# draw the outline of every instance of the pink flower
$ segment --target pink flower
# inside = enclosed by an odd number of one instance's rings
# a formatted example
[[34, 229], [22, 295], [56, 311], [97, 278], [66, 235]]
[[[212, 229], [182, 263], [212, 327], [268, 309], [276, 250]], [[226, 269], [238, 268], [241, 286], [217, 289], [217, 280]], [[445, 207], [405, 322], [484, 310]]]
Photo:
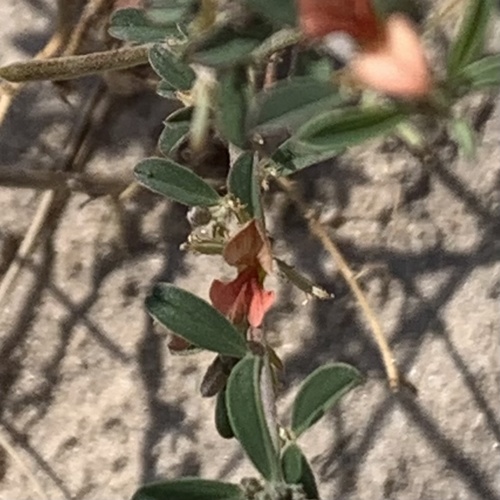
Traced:
[[418, 98], [426, 95], [432, 90], [432, 81], [422, 42], [412, 22], [404, 14], [394, 13], [385, 21], [378, 18], [370, 0], [298, 0], [299, 17], [302, 30], [307, 38], [321, 38], [333, 32], [343, 32], [349, 34], [359, 45], [358, 51], [348, 66], [353, 77], [359, 84], [386, 94], [406, 98]]
[[382, 41], [365, 47], [357, 54], [349, 65], [352, 75], [362, 84], [380, 92], [400, 97], [409, 98], [422, 97], [429, 93], [432, 87], [432, 82], [429, 67], [425, 55], [423, 46], [419, 36], [412, 23], [404, 16], [400, 14], [393, 14], [388, 19], [385, 25], [385, 36]]
[[264, 290], [263, 283], [266, 274], [272, 271], [272, 257], [269, 242], [261, 226], [256, 220], [252, 220], [227, 242], [222, 255], [228, 264], [238, 268], [238, 276], [230, 282], [223, 282], [219, 280], [213, 280], [209, 293], [212, 304], [234, 324], [240, 324], [246, 320], [253, 328], [261, 325], [265, 314], [270, 308], [274, 302], [275, 296], [274, 292]]

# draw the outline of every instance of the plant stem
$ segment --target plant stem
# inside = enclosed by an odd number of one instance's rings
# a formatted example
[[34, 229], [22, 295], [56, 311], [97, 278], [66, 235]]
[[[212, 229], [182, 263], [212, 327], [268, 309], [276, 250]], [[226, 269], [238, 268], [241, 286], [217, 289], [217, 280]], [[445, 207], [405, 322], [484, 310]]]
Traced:
[[401, 377], [392, 352], [379, 321], [358, 283], [354, 274], [340, 251], [332, 240], [324, 228], [312, 214], [311, 210], [308, 208], [296, 191], [291, 181], [283, 177], [275, 178], [281, 188], [286, 192], [299, 209], [301, 213], [308, 223], [309, 229], [314, 236], [321, 242], [323, 246], [335, 261], [340, 271], [354, 295], [361, 310], [362, 311], [371, 330], [375, 341], [378, 347], [383, 361], [390, 388], [394, 391], [399, 390], [401, 382]]
[[0, 186], [11, 188], [23, 188], [41, 190], [53, 189], [70, 190], [76, 192], [82, 192], [94, 197], [106, 195], [117, 195], [127, 188], [132, 180], [124, 177], [115, 177], [92, 174], [79, 173], [56, 171], [50, 171], [38, 169], [14, 169], [9, 166], [0, 166]]
[[52, 80], [56, 81], [72, 79], [111, 70], [122, 70], [148, 63], [149, 45], [141, 45], [136, 47], [129, 47], [82, 55], [60, 57], [42, 60], [33, 60], [9, 65], [0, 68], [0, 77], [10, 82], [24, 82], [29, 81]]

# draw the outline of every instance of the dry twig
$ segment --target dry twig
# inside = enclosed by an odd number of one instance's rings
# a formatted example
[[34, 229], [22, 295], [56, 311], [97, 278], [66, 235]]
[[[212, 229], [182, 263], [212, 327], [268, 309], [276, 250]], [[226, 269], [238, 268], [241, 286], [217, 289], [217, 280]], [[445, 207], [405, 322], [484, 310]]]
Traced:
[[[44, 192], [36, 210], [35, 215], [14, 259], [0, 282], [0, 308], [12, 287], [26, 259], [32, 251], [56, 202], [61, 198], [61, 191], [57, 189], [52, 189]], [[102, 86], [97, 86], [92, 95], [88, 100], [85, 108], [80, 116], [80, 120], [73, 129], [73, 134], [67, 153], [62, 161], [65, 168], [60, 168], [60, 170], [67, 170], [71, 167], [75, 168], [75, 165], [81, 168], [82, 159], [87, 158], [84, 152], [84, 146], [91, 119], [96, 111], [96, 106], [102, 94]]]
[[380, 323], [358, 283], [354, 274], [343, 256], [324, 228], [312, 214], [299, 195], [291, 182], [285, 178], [281, 177], [276, 179], [281, 188], [286, 192], [299, 209], [304, 218], [307, 220], [310, 231], [321, 242], [323, 246], [335, 261], [342, 275], [346, 281], [354, 295], [369, 325], [376, 343], [381, 354], [388, 380], [390, 388], [395, 391], [399, 389], [401, 381], [400, 374], [395, 362], [393, 354], [387, 341]]

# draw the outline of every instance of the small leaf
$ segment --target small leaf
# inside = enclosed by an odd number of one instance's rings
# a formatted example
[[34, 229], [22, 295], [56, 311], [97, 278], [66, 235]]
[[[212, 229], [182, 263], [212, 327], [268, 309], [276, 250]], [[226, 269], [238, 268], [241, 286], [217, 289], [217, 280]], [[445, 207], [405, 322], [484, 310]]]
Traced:
[[141, 487], [134, 495], [132, 500], [245, 500], [246, 497], [242, 489], [238, 486], [233, 484], [194, 478], [185, 477], [177, 480], [157, 482]]
[[226, 403], [233, 432], [254, 465], [266, 480], [278, 480], [280, 476], [280, 469], [277, 452], [274, 447], [266, 421], [262, 404], [260, 389], [260, 377], [262, 366], [262, 359], [255, 356], [247, 356], [236, 365], [229, 378], [226, 391]]
[[149, 60], [151, 65], [154, 70], [162, 79], [170, 84], [174, 88], [178, 90], [190, 90], [196, 78], [194, 71], [186, 64], [182, 62], [172, 54], [169, 50], [162, 46], [157, 44], [150, 49], [149, 54]]
[[247, 88], [246, 71], [244, 67], [238, 67], [221, 72], [219, 76], [219, 83], [217, 89], [217, 100], [218, 104], [216, 116], [217, 126], [222, 136], [235, 145], [243, 149], [245, 148], [247, 142], [245, 125], [247, 110]]
[[233, 368], [239, 360], [238, 358], [217, 355], [207, 369], [202, 379], [200, 386], [200, 392], [203, 397], [212, 397], [220, 393], [226, 386], [228, 378]]
[[484, 48], [486, 33], [489, 22], [492, 16], [492, 12], [494, 3], [493, 0], [470, 0], [469, 2], [457, 35], [452, 45], [448, 55], [447, 71], [450, 78], [456, 76], [459, 71], [482, 55]]
[[297, 145], [309, 153], [318, 152], [328, 152], [339, 151], [348, 146], [354, 145], [383, 134], [387, 134], [407, 115], [396, 108], [387, 108], [367, 109], [351, 108], [346, 110], [335, 110], [322, 114], [303, 125], [297, 132], [293, 139]]
[[461, 152], [466, 158], [470, 160], [474, 158], [476, 151], [476, 135], [470, 124], [464, 119], [457, 118], [452, 120], [449, 126], [449, 131], [451, 136], [457, 143]]
[[190, 127], [193, 108], [191, 106], [186, 108], [182, 108], [170, 114], [165, 123], [165, 127], [162, 132], [159, 139], [158, 146], [162, 154], [166, 156], [169, 156], [178, 149], [179, 146], [185, 141], [189, 134]]
[[174, 87], [168, 82], [164, 80], [161, 80], [158, 85], [156, 89], [156, 93], [162, 97], [169, 99], [177, 99], [176, 90], [176, 88]]
[[289, 443], [284, 450], [282, 454], [281, 461], [284, 478], [287, 484], [300, 484], [307, 499], [318, 499], [319, 495], [315, 479], [314, 474], [307, 460], [296, 443]]
[[225, 389], [217, 394], [215, 413], [215, 424], [217, 431], [222, 438], [226, 439], [230, 439], [234, 437], [234, 433], [229, 419], [226, 403], [226, 393]]
[[155, 158], [149, 158], [142, 161], [135, 167], [134, 172], [137, 181], [150, 189], [175, 201], [190, 206], [210, 206], [219, 203], [220, 198], [216, 191], [200, 177], [188, 168], [184, 167], [169, 159]]
[[266, 18], [274, 24], [282, 26], [284, 25], [295, 26], [297, 22], [296, 2], [293, 0], [274, 0], [270, 1], [266, 0], [245, 0], [245, 3], [248, 5], [249, 9], [258, 13]]
[[247, 352], [247, 346], [243, 337], [225, 317], [208, 303], [194, 295], [186, 291], [166, 283], [161, 283], [154, 286], [152, 292], [146, 299], [146, 306], [149, 313], [156, 320], [175, 334], [201, 348], [221, 354], [238, 358], [243, 357]]
[[228, 179], [228, 189], [245, 207], [245, 209], [250, 218], [262, 218], [262, 212], [260, 198], [260, 185], [257, 170], [257, 164], [254, 159], [254, 154], [250, 152], [246, 152], [240, 155], [232, 167]]
[[156, 23], [169, 24], [183, 24], [187, 21], [186, 17], [189, 13], [192, 4], [192, 0], [169, 0], [165, 2], [157, 2], [149, 0], [146, 12], [147, 17]]
[[257, 104], [251, 120], [251, 127], [257, 131], [263, 131], [278, 128], [285, 128], [291, 130], [326, 109], [333, 109], [345, 102], [336, 89], [330, 82], [320, 81], [310, 77], [296, 77], [296, 78], [278, 83], [269, 90], [260, 93], [257, 97]]
[[281, 259], [275, 258], [275, 261], [278, 265], [279, 270], [291, 283], [304, 292], [321, 300], [325, 300], [333, 298], [333, 294], [329, 293], [323, 288], [313, 282], [298, 272], [294, 267], [289, 265]]
[[329, 83], [331, 88], [333, 68], [333, 62], [331, 58], [320, 54], [315, 50], [309, 49], [305, 50], [300, 50], [297, 55], [294, 72], [294, 75], [313, 78], [320, 81]]
[[156, 23], [149, 18], [144, 10], [132, 8], [116, 10], [111, 17], [109, 31], [110, 35], [120, 40], [129, 41], [140, 43], [156, 42], [163, 41], [168, 37], [179, 34], [176, 24], [164, 24]]
[[271, 33], [269, 26], [254, 23], [246, 27], [245, 30], [237, 30], [231, 27], [224, 27], [218, 30], [201, 40], [197, 40], [191, 43], [188, 52], [192, 61], [201, 64], [212, 67], [221, 68], [228, 68], [246, 62], [250, 60], [252, 51], [259, 46], [264, 39]]
[[500, 54], [493, 54], [477, 60], [463, 68], [457, 75], [457, 80], [466, 84], [473, 90], [481, 89], [489, 87], [500, 86]]
[[166, 156], [172, 155], [186, 139], [188, 137], [190, 128], [190, 122], [181, 122], [165, 126], [159, 138], [158, 146], [162, 154]]
[[287, 176], [306, 168], [331, 159], [335, 157], [340, 152], [336, 150], [319, 153], [305, 153], [296, 149], [292, 140], [288, 140], [283, 143], [273, 155], [272, 158], [276, 171], [278, 175]]
[[321, 418], [325, 411], [332, 407], [341, 397], [362, 381], [362, 377], [358, 370], [351, 366], [343, 363], [333, 363], [324, 365], [317, 369], [304, 380], [295, 399], [292, 411], [292, 422], [291, 426], [294, 433], [298, 436], [310, 427]]

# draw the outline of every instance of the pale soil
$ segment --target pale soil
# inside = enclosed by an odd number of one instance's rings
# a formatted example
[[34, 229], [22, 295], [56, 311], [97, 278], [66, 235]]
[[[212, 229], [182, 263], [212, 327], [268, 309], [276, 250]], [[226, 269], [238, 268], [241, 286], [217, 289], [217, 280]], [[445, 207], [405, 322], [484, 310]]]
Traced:
[[[298, 382], [322, 362], [336, 360], [351, 362], [367, 375], [367, 381], [300, 440], [319, 477], [323, 499], [491, 500], [500, 498], [499, 330], [500, 326], [500, 112], [497, 101], [484, 125], [476, 161], [471, 163], [458, 159], [447, 141], [437, 148], [433, 174], [428, 178], [420, 164], [397, 146], [374, 144], [337, 162], [312, 168], [298, 178], [305, 195], [319, 210], [355, 269], [366, 271], [361, 280], [389, 335], [401, 368], [420, 393], [417, 397], [389, 394], [377, 352], [341, 278], [323, 250], [308, 234], [298, 214], [279, 192], [269, 199], [270, 227], [278, 254], [337, 295], [333, 302], [308, 301], [288, 284], [273, 278], [270, 282], [280, 297], [265, 326], [286, 363], [285, 389], [279, 404], [285, 418]], [[200, 398], [196, 390], [211, 356], [171, 357], [167, 351], [165, 337], [154, 332], [142, 304], [151, 283], [164, 279], [205, 297], [212, 278], [233, 275], [217, 258], [189, 256], [178, 250], [189, 231], [182, 208], [145, 194], [127, 206], [128, 254], [119, 248], [115, 215], [108, 200], [76, 194], [65, 204], [18, 279], [0, 315], [0, 428], [38, 479], [50, 499], [128, 499], [140, 483], [158, 478], [192, 475], [236, 481], [253, 472], [236, 443], [218, 438], [212, 422], [213, 400]], [[86, 98], [85, 90], [72, 96], [72, 108], [61, 101], [52, 85], [30, 85], [15, 103], [0, 128], [0, 164], [16, 168], [55, 168]], [[168, 105], [154, 95], [113, 99], [107, 116], [94, 133], [86, 171], [128, 174], [138, 160], [151, 153]], [[43, 1], [1, 0], [0, 65], [34, 54], [47, 38], [52, 11]], [[2, 274], [8, 264], [9, 240], [23, 238], [41, 195], [29, 190], [0, 189], [0, 225], [4, 258]], [[0, 450], [0, 500], [25, 500], [38, 498], [12, 459]]]

